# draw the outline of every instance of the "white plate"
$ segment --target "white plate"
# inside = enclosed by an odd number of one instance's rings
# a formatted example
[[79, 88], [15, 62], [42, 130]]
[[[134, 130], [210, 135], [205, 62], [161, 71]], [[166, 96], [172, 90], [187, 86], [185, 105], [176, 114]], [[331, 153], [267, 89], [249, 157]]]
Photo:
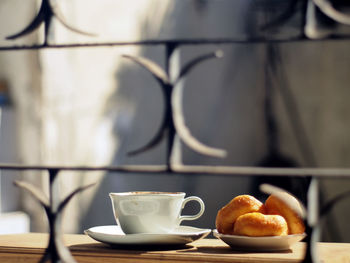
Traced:
[[203, 229], [187, 226], [181, 226], [176, 229], [170, 233], [162, 234], [145, 233], [139, 234], [124, 234], [120, 227], [116, 225], [110, 225], [106, 226], [96, 226], [84, 231], [88, 235], [92, 238], [98, 241], [112, 245], [184, 245], [193, 241], [201, 239], [207, 236], [211, 231], [211, 229]]
[[217, 230], [213, 230], [213, 235], [223, 241], [234, 249], [238, 250], [271, 251], [277, 251], [288, 250], [291, 246], [297, 242], [302, 240], [307, 234], [300, 234], [281, 236], [256, 237], [241, 236], [235, 235], [227, 235], [218, 233]]

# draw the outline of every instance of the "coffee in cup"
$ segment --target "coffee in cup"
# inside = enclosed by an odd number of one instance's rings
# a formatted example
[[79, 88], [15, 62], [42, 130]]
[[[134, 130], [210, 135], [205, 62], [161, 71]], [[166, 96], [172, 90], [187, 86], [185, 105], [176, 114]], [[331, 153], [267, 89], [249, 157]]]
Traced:
[[[192, 196], [185, 198], [185, 193], [181, 192], [123, 192], [121, 193], [110, 193], [109, 195], [111, 199], [115, 219], [125, 234], [148, 233], [168, 233], [178, 227], [183, 220], [194, 220], [199, 218], [204, 213], [205, 207], [204, 203], [198, 196]], [[182, 210], [188, 201], [195, 201], [199, 203], [200, 207], [200, 211], [194, 215], [181, 215]]]

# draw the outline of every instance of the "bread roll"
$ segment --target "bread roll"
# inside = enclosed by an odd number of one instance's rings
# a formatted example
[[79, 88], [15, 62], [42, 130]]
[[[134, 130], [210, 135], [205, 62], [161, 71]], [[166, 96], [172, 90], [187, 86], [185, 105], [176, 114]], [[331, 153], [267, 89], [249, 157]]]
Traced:
[[305, 232], [305, 226], [303, 220], [304, 216], [302, 208], [299, 202], [296, 198], [289, 194], [285, 192], [278, 192], [278, 193], [270, 195], [266, 201], [265, 204], [266, 209], [266, 213], [272, 215], [280, 215], [284, 217], [288, 225], [288, 234], [300, 234]]
[[234, 223], [238, 217], [247, 213], [258, 212], [265, 213], [265, 208], [263, 203], [258, 200], [254, 197], [249, 195], [239, 195], [231, 200], [230, 202], [218, 211], [216, 219], [216, 227], [218, 232], [224, 234], [233, 234]]
[[234, 229], [233, 234], [238, 235], [242, 235], [254, 237], [269, 236], [277, 236], [288, 235], [288, 226], [286, 220], [282, 216], [278, 215], [266, 215], [256, 212], [252, 212], [254, 213], [249, 213], [239, 216], [236, 221], [234, 225]]

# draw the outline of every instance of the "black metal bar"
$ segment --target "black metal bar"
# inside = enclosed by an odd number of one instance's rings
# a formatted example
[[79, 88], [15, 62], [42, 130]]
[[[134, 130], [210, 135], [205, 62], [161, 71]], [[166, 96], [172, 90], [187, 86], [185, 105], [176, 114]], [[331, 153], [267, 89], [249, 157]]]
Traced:
[[49, 175], [49, 187], [50, 205], [52, 209], [53, 212], [57, 212], [57, 210], [59, 203], [57, 197], [59, 197], [59, 184], [57, 174], [58, 176], [59, 170], [60, 169], [54, 168], [50, 168], [48, 169]]
[[200, 38], [195, 39], [159, 40], [150, 40], [118, 42], [101, 42], [81, 43], [59, 44], [52, 44], [44, 45], [46, 44], [23, 45], [0, 46], [0, 51], [32, 50], [43, 49], [79, 48], [88, 47], [107, 47], [128, 46], [132, 46], [165, 45], [169, 44], [186, 45], [215, 45], [238, 44], [250, 44], [273, 43], [278, 43], [303, 42], [314, 42], [337, 41], [350, 40], [350, 35], [344, 35], [342, 36], [330, 36], [326, 38], [322, 39], [310, 39], [303, 36], [300, 36], [282, 39], [253, 38], [218, 38], [214, 39]]
[[[167, 121], [167, 125], [166, 129], [167, 133], [167, 145], [166, 158], [167, 170], [171, 172], [171, 155], [173, 148], [174, 143], [174, 139], [176, 134], [173, 117], [173, 112], [171, 104], [171, 98], [174, 86], [173, 82], [172, 84], [167, 85], [163, 88], [165, 97], [165, 104], [166, 110], [165, 114]], [[165, 54], [165, 70], [170, 79], [170, 73], [171, 67], [170, 69], [171, 58], [174, 52], [178, 46], [178, 43], [172, 42], [170, 42], [166, 44], [165, 49], [166, 47]]]
[[44, 44], [45, 46], [49, 45], [49, 40], [51, 24], [52, 24], [52, 19], [54, 15], [50, 6], [49, 0], [43, 0], [44, 12]]
[[[261, 167], [239, 166], [210, 166], [190, 165], [172, 164], [171, 169], [172, 173], [185, 174], [191, 174], [210, 175], [214, 174], [232, 176], [258, 176], [262, 175], [275, 176], [309, 176], [321, 178], [346, 179], [350, 179], [350, 168], [283, 168]], [[40, 170], [44, 171], [50, 169], [57, 169], [63, 171], [101, 171], [123, 173], [133, 173], [156, 174], [166, 174], [169, 172], [166, 165], [139, 165], [117, 166], [54, 166], [36, 165], [38, 166], [7, 164], [0, 164], [0, 170]]]
[[313, 177], [310, 184], [308, 191], [307, 209], [306, 228], [308, 236], [307, 237], [307, 247], [305, 256], [303, 262], [307, 263], [310, 262], [316, 263], [320, 262], [318, 257], [317, 248], [317, 242], [319, 242], [320, 235], [319, 214], [319, 206], [320, 208], [319, 199], [319, 178]]
[[166, 126], [167, 140], [166, 159], [167, 171], [169, 172], [172, 170], [171, 165], [171, 156], [173, 149], [174, 141], [176, 132], [174, 124], [173, 116], [173, 112], [171, 104], [171, 97], [173, 89], [173, 85], [166, 85], [163, 90], [165, 91], [165, 95], [166, 113], [165, 111], [166, 119]]
[[[111, 172], [152, 174], [176, 174], [207, 175], [218, 174], [232, 176], [279, 176], [312, 177], [312, 182], [308, 191], [308, 216], [306, 224], [308, 237], [306, 254], [303, 262], [319, 262], [317, 257], [316, 244], [319, 240], [320, 229], [319, 220], [320, 216], [319, 209], [319, 187], [318, 182], [319, 178], [350, 178], [350, 168], [281, 168], [263, 167], [205, 166], [187, 166], [171, 163], [171, 159], [176, 131], [173, 118], [173, 111], [171, 103], [172, 95], [176, 82], [169, 81], [161, 83], [165, 99], [165, 123], [163, 127], [167, 137], [166, 165], [158, 166], [139, 166], [135, 165], [127, 166], [50, 166], [40, 165], [36, 166], [9, 164], [0, 165], [0, 170], [47, 170], [49, 174], [49, 205], [45, 198], [38, 198], [38, 192], [28, 184], [18, 183], [17, 185], [32, 192], [43, 205], [47, 213], [50, 229], [49, 243], [44, 255], [40, 262], [44, 262], [50, 259], [52, 263], [65, 262], [75, 262], [68, 249], [63, 245], [60, 219], [63, 208], [75, 194], [87, 188], [83, 187], [76, 190], [60, 204], [58, 174], [60, 170], [81, 171], [107, 171]], [[180, 45], [240, 45], [270, 43], [280, 44], [287, 43], [337, 41], [350, 40], [350, 35], [330, 36], [324, 39], [309, 39], [302, 33], [294, 37], [278, 39], [264, 37], [252, 38], [181, 39], [130, 41], [123, 42], [95, 43], [49, 44], [50, 25], [54, 16], [67, 28], [77, 32], [84, 33], [71, 27], [58, 13], [58, 7], [54, 8], [49, 0], [43, 0], [41, 10], [32, 23], [19, 33], [7, 38], [12, 39], [28, 34], [37, 29], [40, 24], [44, 22], [44, 44], [0, 46], [0, 51], [37, 50], [44, 49], [59, 49], [93, 47], [108, 47], [160, 45], [165, 46], [165, 73], [170, 76], [170, 59], [175, 49]], [[293, 15], [297, 1], [290, 6], [289, 11], [277, 20], [289, 19], [288, 15]], [[282, 90], [286, 98], [292, 97], [289, 90]], [[292, 101], [286, 101], [288, 108], [296, 108]], [[330, 208], [338, 199], [329, 204]], [[309, 163], [314, 164], [312, 157]], [[296, 118], [293, 123], [298, 123]], [[304, 0], [304, 12], [306, 1]], [[310, 152], [306, 156], [312, 156]]]
[[61, 235], [60, 226], [60, 221], [61, 221], [57, 212], [59, 204], [59, 185], [58, 176], [59, 169], [48, 169], [49, 175], [49, 191], [50, 211], [48, 214], [49, 228], [50, 232], [49, 239], [49, 244], [47, 249], [47, 253], [49, 253], [52, 263], [59, 262], [59, 255], [56, 244], [56, 239], [60, 239]]

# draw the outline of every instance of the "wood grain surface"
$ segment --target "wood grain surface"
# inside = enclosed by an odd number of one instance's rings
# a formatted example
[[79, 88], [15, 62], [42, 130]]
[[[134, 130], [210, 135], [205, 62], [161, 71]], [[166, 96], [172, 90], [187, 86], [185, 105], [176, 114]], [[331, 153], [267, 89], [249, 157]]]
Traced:
[[[305, 252], [305, 244], [302, 242], [295, 244], [290, 250], [281, 252], [266, 253], [234, 251], [227, 245], [220, 240], [208, 238], [194, 242], [188, 245], [179, 247], [169, 247], [121, 246], [112, 247], [96, 241], [85, 235], [65, 235], [64, 238], [65, 243], [71, 251], [75, 259], [79, 262], [93, 263], [98, 262], [108, 263], [119, 262], [123, 263], [140, 262], [167, 262], [171, 263], [194, 262], [297, 262], [301, 262]], [[0, 235], [0, 262], [3, 263], [11, 262], [28, 263], [39, 261], [47, 245], [48, 235], [40, 233], [32, 233], [28, 234]], [[323, 262], [350, 262], [350, 244], [346, 243], [321, 243], [318, 245], [319, 255]]]

